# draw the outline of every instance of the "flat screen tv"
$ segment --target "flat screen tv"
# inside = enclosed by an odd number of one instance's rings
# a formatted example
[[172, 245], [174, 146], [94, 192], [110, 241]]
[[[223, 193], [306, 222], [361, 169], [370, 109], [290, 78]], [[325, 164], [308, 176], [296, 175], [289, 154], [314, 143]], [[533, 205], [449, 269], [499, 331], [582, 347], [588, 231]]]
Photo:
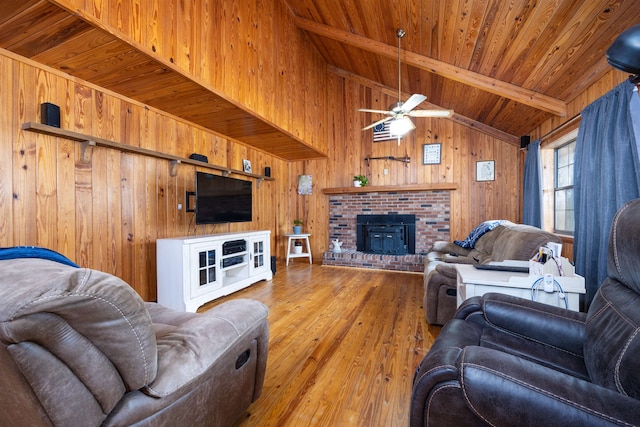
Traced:
[[196, 172], [196, 195], [195, 208], [196, 224], [211, 224], [235, 222], [252, 222], [252, 182], [228, 177], [200, 172]]

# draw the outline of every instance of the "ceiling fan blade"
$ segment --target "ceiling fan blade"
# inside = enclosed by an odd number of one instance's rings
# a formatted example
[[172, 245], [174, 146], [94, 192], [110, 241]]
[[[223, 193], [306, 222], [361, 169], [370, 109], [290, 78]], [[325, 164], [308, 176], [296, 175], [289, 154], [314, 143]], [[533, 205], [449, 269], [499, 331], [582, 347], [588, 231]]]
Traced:
[[407, 101], [403, 103], [402, 108], [403, 112], [408, 112], [414, 108], [427, 99], [426, 96], [419, 94], [413, 94]]
[[453, 114], [453, 110], [435, 109], [430, 110], [417, 110], [411, 111], [407, 114], [412, 117], [451, 117]]
[[392, 115], [393, 113], [393, 112], [386, 110], [382, 110], [368, 109], [362, 108], [357, 111], [364, 112], [366, 112], [383, 114]]
[[386, 118], [379, 120], [361, 129], [364, 131], [372, 128], [379, 124], [386, 122], [393, 119], [393, 117], [386, 117]]

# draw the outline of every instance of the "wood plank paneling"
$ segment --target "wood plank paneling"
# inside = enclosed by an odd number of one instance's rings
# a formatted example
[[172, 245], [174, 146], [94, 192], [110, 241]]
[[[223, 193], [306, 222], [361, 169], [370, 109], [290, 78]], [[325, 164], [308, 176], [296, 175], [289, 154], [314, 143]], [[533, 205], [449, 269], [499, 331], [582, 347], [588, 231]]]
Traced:
[[[60, 248], [65, 253], [75, 253], [75, 247], [77, 239], [75, 226], [76, 222], [75, 199], [75, 178], [74, 174], [75, 156], [75, 148], [77, 144], [71, 141], [59, 141], [57, 145], [56, 180], [57, 202], [57, 240], [56, 247]], [[61, 126], [69, 129], [73, 127], [74, 117], [72, 113], [74, 100], [72, 86], [68, 80], [56, 77], [58, 98], [65, 101], [60, 104], [61, 110]]]
[[[205, 81], [240, 104], [249, 105], [259, 114], [320, 152], [330, 154], [328, 159], [289, 162], [261, 150], [238, 143], [166, 113], [4, 51], [0, 52], [0, 100], [2, 108], [0, 115], [0, 214], [0, 245], [47, 245], [85, 266], [99, 268], [123, 277], [144, 299], [155, 299], [154, 240], [161, 237], [252, 229], [271, 229], [273, 253], [282, 258], [285, 250], [281, 234], [290, 232], [292, 218], [302, 218], [311, 237], [313, 257], [318, 262], [329, 247], [327, 197], [321, 189], [351, 186], [353, 174], [368, 174], [372, 185], [397, 187], [426, 184], [455, 184], [459, 187], [451, 193], [451, 237], [462, 238], [483, 219], [520, 219], [521, 156], [517, 146], [447, 119], [416, 119], [417, 129], [400, 142], [372, 143], [372, 133], [359, 130], [372, 118], [357, 111], [357, 107], [386, 107], [396, 101], [387, 89], [327, 71], [322, 56], [310, 46], [312, 38], [297, 30], [288, 8], [283, 2], [259, 2], [241, 5], [229, 0], [183, 5], [178, 0], [64, 1], [121, 30], [163, 59]], [[194, 152], [206, 154], [211, 162], [239, 170], [243, 158], [249, 159], [257, 172], [270, 165], [274, 179], [254, 187], [254, 223], [195, 227], [192, 214], [185, 213], [185, 191], [193, 191], [195, 166], [181, 165], [175, 177], [169, 176], [167, 162], [134, 154], [95, 148], [92, 164], [80, 163], [80, 145], [54, 137], [19, 131], [22, 123], [39, 120], [39, 102], [48, 101], [61, 106], [63, 128], [185, 157]], [[568, 117], [627, 76], [610, 74], [570, 103]], [[475, 165], [478, 160], [496, 160], [496, 181], [479, 183], [475, 181]], [[423, 143], [442, 143], [442, 160], [440, 165], [421, 165]], [[85, 44], [70, 35], [66, 47], [75, 54], [88, 54], [104, 38], [88, 37]], [[295, 158], [305, 158], [293, 148], [260, 134], [254, 144], [269, 151], [276, 144]], [[297, 195], [298, 175], [313, 175], [312, 195]], [[372, 74], [394, 76], [393, 60], [386, 66], [371, 60]], [[366, 165], [365, 156], [409, 156], [412, 162], [373, 161]], [[186, 101], [184, 110], [199, 120], [221, 106], [213, 103], [204, 114]], [[532, 136], [543, 134], [564, 120], [554, 117], [532, 131]], [[481, 114], [491, 117], [502, 114], [500, 103], [488, 103]], [[411, 21], [412, 27], [426, 27], [434, 39], [444, 37], [429, 23]], [[482, 52], [464, 50], [454, 53], [456, 61], [466, 61]], [[458, 97], [481, 103], [482, 96], [457, 88]], [[138, 7], [145, 14], [125, 17], [125, 7]], [[438, 56], [440, 40], [433, 40], [428, 48]], [[404, 67], [407, 80], [420, 75]], [[459, 17], [445, 24], [452, 27], [464, 22]], [[447, 8], [447, 2], [434, 2], [433, 9]], [[112, 58], [127, 59], [126, 49]], [[467, 32], [478, 28], [477, 23], [468, 23]], [[161, 88], [154, 96], [171, 96]], [[241, 120], [229, 124], [242, 131]], [[438, 92], [438, 78], [429, 83]], [[132, 61], [130, 70], [145, 63]], [[20, 45], [33, 51], [35, 44]], [[84, 62], [75, 65], [90, 70]], [[98, 72], [96, 78], [110, 79]]]
[[[402, 186], [447, 184], [457, 186], [457, 190], [452, 191], [451, 238], [464, 238], [468, 232], [480, 222], [491, 219], [508, 219], [518, 223], [520, 218], [519, 179], [521, 172], [519, 157], [519, 147], [445, 119], [414, 118], [418, 128], [400, 141], [400, 145], [395, 141], [372, 143], [372, 131], [364, 132], [360, 129], [371, 120], [369, 115], [358, 112], [356, 108], [364, 106], [387, 106], [396, 100], [379, 89], [367, 88], [340, 75], [330, 74], [329, 79], [328, 104], [332, 106], [330, 126], [331, 132], [328, 137], [330, 161], [306, 161], [304, 166], [292, 165], [290, 181], [297, 182], [297, 175], [304, 173], [311, 174], [314, 179], [314, 188], [351, 187], [353, 175], [362, 173], [368, 176], [372, 186]], [[309, 205], [316, 207], [315, 211], [292, 208], [292, 214], [305, 215], [305, 224], [312, 224], [304, 229], [313, 234], [312, 241], [315, 250], [320, 252], [329, 249], [327, 196], [314, 191], [311, 196], [300, 196], [294, 193], [295, 206]], [[475, 182], [476, 161], [496, 160], [496, 180], [489, 182]], [[442, 160], [440, 165], [422, 165], [422, 148], [423, 144], [437, 142], [442, 144]], [[412, 159], [408, 164], [391, 161], [372, 161], [367, 167], [364, 157], [390, 156], [401, 157], [406, 155]], [[314, 204], [313, 199], [324, 198], [325, 204]], [[384, 175], [384, 169], [388, 169], [388, 174]]]
[[[293, 199], [290, 217], [303, 217], [306, 232], [312, 233], [311, 242], [316, 259], [331, 246], [328, 231], [328, 197], [315, 189], [352, 186], [352, 176], [361, 173], [370, 177], [370, 185], [395, 187], [442, 184], [457, 187], [452, 193], [451, 238], [463, 238], [480, 222], [491, 219], [508, 219], [515, 222], [520, 221], [520, 183], [521, 167], [518, 147], [449, 120], [441, 119], [413, 118], [418, 127], [398, 144], [394, 141], [372, 143], [372, 131], [362, 132], [361, 128], [372, 120], [369, 115], [358, 112], [357, 108], [363, 106], [383, 107], [396, 101], [380, 89], [367, 87], [340, 74], [330, 73], [327, 104], [332, 106], [327, 137], [329, 160], [290, 164], [291, 195]], [[483, 160], [496, 160], [496, 180], [489, 182], [475, 182], [476, 162]], [[440, 165], [422, 165], [422, 145], [435, 142], [442, 143], [442, 160]], [[313, 176], [314, 190], [312, 195], [301, 196], [296, 193], [297, 177], [302, 174], [309, 174]], [[399, 157], [409, 156], [412, 160], [408, 164], [392, 161], [371, 161], [367, 167], [364, 157], [376, 157], [392, 156]]]
[[[14, 223], [13, 238], [17, 245], [24, 245], [37, 239], [36, 192], [36, 140], [24, 136], [12, 134], [10, 139], [14, 141], [13, 164], [14, 178], [13, 215], [18, 221]], [[36, 70], [23, 64], [15, 63], [15, 71], [14, 90], [11, 95], [17, 99], [18, 103], [14, 111], [18, 117], [12, 121], [15, 124], [26, 118], [37, 114], [36, 99], [33, 95], [36, 85]]]
[[[45, 246], [62, 253], [81, 265], [112, 273], [126, 281], [146, 300], [156, 299], [155, 239], [163, 237], [251, 229], [269, 229], [273, 231], [272, 248], [278, 243], [279, 223], [287, 223], [288, 205], [285, 198], [273, 196], [287, 194], [287, 163], [273, 156], [230, 141], [153, 109], [25, 60], [3, 50], [0, 54], [0, 68], [4, 76], [14, 77], [0, 82], [0, 100], [5, 101], [0, 120], [1, 153], [0, 174], [0, 211], [5, 213], [0, 221], [0, 246], [29, 245]], [[255, 187], [254, 222], [244, 224], [195, 227], [193, 213], [185, 213], [185, 191], [194, 191], [196, 166], [182, 164], [176, 177], [169, 176], [169, 161], [102, 147], [94, 148], [91, 163], [80, 162], [80, 144], [62, 138], [20, 130], [22, 123], [39, 120], [39, 103], [47, 101], [61, 106], [62, 123], [65, 128], [151, 150], [158, 150], [187, 158], [193, 152], [207, 153], [211, 162], [240, 170], [242, 158], [249, 158], [258, 172], [269, 164], [274, 172], [275, 181], [264, 181], [259, 189]]]
[[[142, 14], [142, 26], [155, 19], [162, 30], [158, 44], [146, 48], [143, 41], [131, 38], [142, 34], [119, 32], [118, 27], [131, 32], [130, 27], [117, 21], [119, 13], [113, 2], [101, 2], [85, 11], [83, 1], [44, 0], [24, 12], [17, 5], [6, 13], [13, 15], [17, 9], [23, 12], [12, 19], [0, 24], [0, 46], [20, 55], [58, 69], [118, 93], [163, 110], [233, 139], [290, 160], [324, 157], [324, 153], [313, 147], [313, 141], [323, 140], [312, 133], [317, 127], [304, 128], [308, 117], [303, 110], [291, 116], [298, 122], [275, 125], [271, 117], [265, 117], [261, 106], [270, 103], [257, 90], [259, 56], [269, 57], [268, 51], [260, 50], [257, 19], [248, 3], [240, 8], [232, 1], [227, 6], [233, 17], [221, 16], [219, 22], [232, 39], [230, 45], [223, 47], [230, 56], [227, 61], [211, 64], [217, 67], [225, 67], [225, 77], [221, 91], [194, 73], [193, 59], [203, 55], [213, 58], [219, 52], [207, 51], [191, 52], [198, 48], [195, 35], [201, 32], [201, 17], [198, 8], [177, 0], [161, 3], [157, 16]], [[305, 73], [293, 73], [293, 80], [301, 91], [297, 96], [310, 105], [322, 98], [315, 93], [321, 86], [313, 82], [313, 91], [305, 90]], [[297, 63], [305, 63], [307, 59], [320, 58], [311, 50], [300, 50], [293, 55]], [[287, 39], [294, 35], [302, 37], [292, 30]], [[270, 144], [262, 142], [272, 140]]]
[[[6, 138], [0, 144], [0, 188], [0, 200], [6, 201], [0, 204], [0, 240], [13, 241], [12, 233], [14, 229], [13, 212], [13, 204], [8, 202], [13, 200], [14, 196], [14, 165], [15, 159], [13, 150], [14, 148], [14, 142], [13, 138]], [[10, 111], [16, 112], [18, 108], [15, 96], [14, 82], [17, 77], [14, 73], [15, 69], [14, 64], [10, 61], [0, 61], [0, 73], [3, 77], [0, 81], [0, 129], [9, 129], [15, 126], [18, 119], [17, 114], [9, 114]]]
[[[402, 42], [402, 86], [407, 92], [427, 94], [430, 102], [516, 136], [523, 135], [550, 117], [539, 109], [563, 115], [564, 104], [599, 79], [610, 69], [605, 60], [605, 52], [618, 34], [636, 23], [640, 12], [640, 3], [634, 0], [594, 0], [587, 2], [568, 0], [553, 0], [538, 2], [519, 0], [504, 2], [493, 0], [428, 0], [403, 2], [344, 0], [286, 0], [301, 28], [314, 33], [311, 39], [328, 64], [391, 88], [397, 88], [398, 77], [395, 68], [396, 28], [403, 28], [407, 33]], [[516, 95], [523, 90], [531, 90], [527, 96]]]

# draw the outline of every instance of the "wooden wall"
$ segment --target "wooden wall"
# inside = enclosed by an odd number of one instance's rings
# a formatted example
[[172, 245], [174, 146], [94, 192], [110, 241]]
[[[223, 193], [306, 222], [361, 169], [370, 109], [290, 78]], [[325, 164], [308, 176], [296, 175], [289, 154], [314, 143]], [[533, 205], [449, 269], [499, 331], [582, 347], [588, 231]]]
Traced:
[[[360, 107], [385, 108], [397, 100], [374, 89], [330, 72], [302, 32], [294, 28], [289, 12], [278, 1], [254, 2], [217, 1], [189, 2], [174, 0], [106, 1], [64, 0], [68, 7], [90, 13], [215, 87], [221, 92], [328, 154], [328, 159], [289, 163], [254, 149], [238, 144], [182, 120], [0, 50], [0, 213], [0, 246], [41, 245], [61, 252], [82, 265], [110, 272], [126, 280], [145, 300], [155, 300], [155, 240], [162, 237], [253, 229], [271, 229], [273, 251], [281, 260], [284, 256], [283, 233], [289, 232], [292, 218], [304, 218], [306, 231], [312, 232], [312, 250], [317, 263], [328, 246], [328, 197], [321, 193], [323, 188], [350, 186], [353, 174], [368, 174], [371, 185], [397, 185], [439, 182], [456, 183], [459, 188], [452, 193], [451, 236], [460, 239], [482, 220], [501, 218], [519, 221], [521, 163], [517, 147], [445, 119], [414, 119], [418, 128], [400, 142], [372, 143], [372, 133], [359, 130], [375, 118], [356, 111]], [[207, 154], [210, 162], [240, 170], [242, 158], [250, 159], [255, 171], [270, 165], [275, 181], [265, 182], [256, 191], [253, 223], [193, 228], [193, 215], [177, 209], [179, 203], [184, 204], [184, 191], [193, 189], [195, 168], [182, 165], [176, 177], [170, 177], [167, 161], [95, 148], [91, 165], [79, 162], [79, 144], [19, 130], [23, 122], [39, 121], [39, 104], [46, 101], [62, 106], [62, 128], [186, 157], [193, 152]], [[496, 181], [475, 182], [476, 160], [496, 160]], [[422, 165], [422, 143], [442, 142], [442, 164]], [[297, 181], [300, 174], [311, 174], [314, 185], [312, 196], [297, 195]], [[410, 156], [411, 163], [377, 160], [365, 165], [364, 156]], [[125, 13], [134, 6], [145, 13]]]
[[[355, 108], [372, 97], [372, 90], [337, 76], [328, 75], [327, 93], [331, 94], [335, 108], [330, 110], [330, 160], [288, 163], [266, 154], [229, 141], [137, 103], [15, 57], [5, 52], [0, 58], [4, 78], [0, 85], [2, 152], [2, 183], [0, 209], [3, 213], [0, 234], [0, 245], [40, 245], [59, 251], [83, 265], [113, 273], [127, 281], [147, 300], [155, 299], [155, 239], [172, 236], [268, 228], [273, 231], [272, 248], [280, 258], [284, 257], [283, 233], [288, 232], [290, 218], [303, 217], [306, 230], [312, 233], [313, 252], [317, 262], [329, 247], [328, 228], [328, 197], [321, 193], [322, 188], [352, 185], [352, 175], [362, 173], [368, 175], [372, 185], [399, 185], [430, 182], [454, 182], [460, 187], [452, 193], [452, 237], [463, 237], [473, 226], [486, 219], [505, 218], [517, 221], [519, 200], [515, 184], [520, 174], [515, 147], [447, 120], [426, 119], [416, 120], [417, 129], [398, 146], [396, 142], [371, 143], [372, 132], [361, 133], [362, 120]], [[179, 203], [184, 204], [184, 192], [193, 189], [194, 167], [181, 165], [177, 177], [170, 177], [168, 162], [105, 149], [95, 149], [91, 165], [79, 163], [79, 144], [19, 130], [22, 122], [39, 121], [38, 105], [45, 100], [62, 106], [63, 128], [186, 157], [193, 151], [208, 155], [211, 163], [240, 168], [242, 158], [249, 158], [257, 169], [270, 165], [276, 181], [264, 182], [256, 192], [254, 223], [199, 227], [194, 231], [193, 215], [177, 209]], [[475, 161], [496, 159], [496, 182], [475, 183]], [[442, 142], [442, 164], [422, 166], [422, 143]], [[297, 176], [311, 173], [314, 181], [313, 196], [297, 195]], [[371, 161], [367, 167], [364, 156], [411, 156], [410, 164], [391, 161]], [[379, 94], [387, 105], [392, 101]]]
[[188, 74], [221, 92], [228, 98], [244, 106], [324, 152], [326, 148], [324, 134], [324, 63], [304, 33], [296, 28], [289, 10], [280, 0], [204, 0], [194, 1], [172, 0], [56, 0], [70, 10], [79, 9], [146, 47], [162, 58], [171, 62]]
[[[371, 145], [371, 131], [364, 133], [359, 129], [372, 118], [356, 111], [359, 107], [376, 105], [383, 109], [398, 100], [330, 73], [325, 78], [325, 65], [302, 31], [296, 29], [285, 5], [279, 1], [259, 1], [207, 0], [199, 2], [139, 0], [140, 10], [146, 12], [138, 16], [125, 13], [134, 1], [63, 0], [72, 8], [80, 8], [172, 61], [180, 68], [220, 90], [228, 96], [329, 154], [330, 161], [313, 161], [290, 165], [289, 193], [295, 198], [289, 211], [290, 219], [304, 216], [307, 229], [315, 234], [314, 245], [319, 252], [328, 245], [326, 200], [306, 196], [296, 197], [297, 176], [302, 173], [312, 174], [317, 188], [351, 185], [351, 177], [359, 172], [370, 175], [372, 185], [398, 185], [427, 182], [458, 182], [461, 187], [451, 201], [459, 200], [462, 206], [453, 213], [452, 232], [465, 234], [480, 221], [496, 217], [519, 218], [518, 195], [519, 169], [514, 146], [446, 120], [417, 119], [418, 129], [408, 140], [409, 149], [395, 146], [393, 142]], [[443, 140], [443, 163], [440, 167], [420, 165], [422, 144], [436, 141]], [[494, 183], [475, 183], [475, 161], [495, 158], [498, 177]], [[364, 156], [405, 155], [406, 152], [414, 159], [408, 168], [397, 162], [385, 164], [375, 160], [368, 169], [364, 164]], [[386, 166], [390, 175], [381, 175]]]
[[[283, 160], [236, 143], [158, 111], [1, 50], [0, 111], [0, 246], [39, 245], [59, 251], [84, 266], [100, 269], [123, 277], [145, 300], [155, 300], [155, 240], [162, 237], [253, 229], [271, 229], [274, 254], [284, 257], [284, 244], [278, 236], [289, 231], [291, 218], [301, 215], [291, 203], [295, 186], [289, 182], [289, 165]], [[186, 2], [175, 0], [108, 1], [60, 0], [62, 6], [98, 17], [104, 24], [141, 43], [231, 99], [326, 152], [324, 132], [325, 67], [318, 53], [311, 48], [306, 36], [295, 28], [289, 12], [279, 1], [253, 2], [217, 1]], [[195, 168], [182, 165], [176, 177], [170, 177], [167, 161], [96, 148], [91, 165], [80, 163], [77, 143], [18, 130], [24, 122], [40, 120], [39, 104], [46, 101], [62, 106], [62, 128], [184, 157], [196, 151], [209, 156], [209, 162], [241, 170], [242, 159], [249, 159], [257, 172], [270, 165], [275, 181], [264, 181], [255, 191], [254, 222], [193, 228], [193, 215], [177, 208], [187, 190], [193, 190]]]
[[[328, 128], [327, 139], [329, 160], [300, 162], [292, 165], [290, 181], [294, 182], [300, 174], [309, 174], [313, 177], [314, 191], [312, 196], [294, 195], [296, 202], [294, 206], [296, 211], [304, 214], [306, 227], [315, 235], [314, 247], [319, 254], [330, 247], [328, 233], [328, 197], [321, 193], [322, 188], [352, 186], [353, 175], [363, 174], [368, 176], [372, 186], [388, 185], [401, 187], [408, 184], [431, 183], [456, 183], [459, 189], [451, 193], [451, 237], [463, 238], [480, 222], [491, 219], [519, 220], [521, 168], [518, 147], [446, 119], [413, 118], [417, 128], [402, 139], [399, 146], [396, 141], [373, 143], [371, 130], [364, 132], [360, 129], [377, 118], [357, 111], [361, 107], [385, 109], [398, 100], [384, 94], [378, 89], [373, 89], [344, 77], [328, 72], [327, 81]], [[488, 182], [475, 181], [476, 161], [496, 160], [496, 180]], [[442, 143], [442, 160], [440, 165], [422, 165], [423, 143]], [[384, 157], [388, 156], [400, 157], [409, 156], [411, 160], [409, 164], [388, 160], [372, 160], [367, 166], [364, 157]], [[384, 175], [384, 169], [388, 169], [388, 174]]]
[[[155, 240], [164, 237], [257, 229], [278, 230], [280, 218], [287, 216], [287, 206], [280, 203], [287, 198], [287, 162], [229, 141], [163, 113], [14, 57], [0, 51], [0, 103], [2, 107], [0, 118], [0, 246], [37, 245], [59, 251], [81, 265], [107, 271], [125, 279], [146, 300], [155, 300]], [[46, 101], [61, 106], [62, 128], [184, 157], [193, 152], [205, 153], [211, 163], [239, 169], [243, 158], [251, 159], [254, 168], [260, 169], [271, 165], [275, 181], [263, 181], [259, 190], [254, 186], [254, 222], [195, 227], [194, 214], [185, 212], [185, 191], [193, 191], [195, 186], [195, 166], [180, 165], [177, 176], [170, 177], [168, 161], [101, 148], [94, 149], [91, 164], [80, 163], [80, 144], [57, 138], [19, 130], [23, 122], [40, 121], [39, 104]]]

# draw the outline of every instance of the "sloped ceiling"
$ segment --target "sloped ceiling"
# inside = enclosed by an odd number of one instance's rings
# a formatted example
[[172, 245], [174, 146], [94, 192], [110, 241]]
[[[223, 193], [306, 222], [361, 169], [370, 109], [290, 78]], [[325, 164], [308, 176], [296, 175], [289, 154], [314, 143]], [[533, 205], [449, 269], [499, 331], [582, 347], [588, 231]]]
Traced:
[[[420, 93], [427, 96], [427, 101], [514, 136], [526, 134], [552, 115], [562, 116], [566, 114], [566, 104], [610, 70], [605, 57], [606, 50], [620, 32], [640, 21], [640, 2], [636, 0], [592, 0], [586, 1], [564, 0], [391, 0], [285, 0], [295, 17], [299, 29], [308, 32], [313, 42], [328, 64], [342, 71], [396, 90], [398, 85], [396, 29], [403, 28], [407, 34], [401, 41], [401, 85], [404, 93]], [[361, 107], [384, 109], [388, 106], [374, 105]]]
[[[403, 94], [421, 93], [427, 96], [427, 103], [456, 111], [453, 119], [490, 130], [513, 143], [552, 116], [566, 116], [566, 104], [610, 70], [605, 57], [606, 49], [622, 31], [640, 21], [640, 1], [636, 0], [345, 0], [272, 0], [286, 3], [299, 30], [306, 32], [332, 72], [396, 93], [398, 88], [398, 39], [395, 31], [401, 27], [407, 34], [401, 41], [401, 85]], [[54, 0], [27, 0], [23, 2], [0, 0], [0, 47], [51, 66], [194, 122], [234, 139], [288, 160], [323, 158], [325, 154], [274, 124], [266, 121], [225, 96], [181, 73], [171, 64], [114, 36], [96, 23], [81, 19], [56, 6]], [[149, 76], [156, 76], [150, 84], [163, 86], [161, 90], [143, 90], [142, 81], [149, 85]], [[176, 91], [190, 94], [190, 102], [185, 103], [175, 99]], [[114, 73], [108, 65], [116, 62], [122, 72]], [[366, 108], [386, 109], [389, 105], [361, 105]], [[94, 46], [86, 40], [96, 40]]]
[[91, 21], [89, 16], [82, 17], [65, 9], [52, 0], [28, 0], [22, 1], [0, 0], [0, 47], [17, 54], [67, 73], [205, 127], [229, 138], [265, 151], [286, 160], [300, 160], [325, 158], [326, 154], [277, 125], [258, 116], [223, 94], [185, 74], [169, 61], [165, 61], [142, 46], [114, 35], [95, 20]]

